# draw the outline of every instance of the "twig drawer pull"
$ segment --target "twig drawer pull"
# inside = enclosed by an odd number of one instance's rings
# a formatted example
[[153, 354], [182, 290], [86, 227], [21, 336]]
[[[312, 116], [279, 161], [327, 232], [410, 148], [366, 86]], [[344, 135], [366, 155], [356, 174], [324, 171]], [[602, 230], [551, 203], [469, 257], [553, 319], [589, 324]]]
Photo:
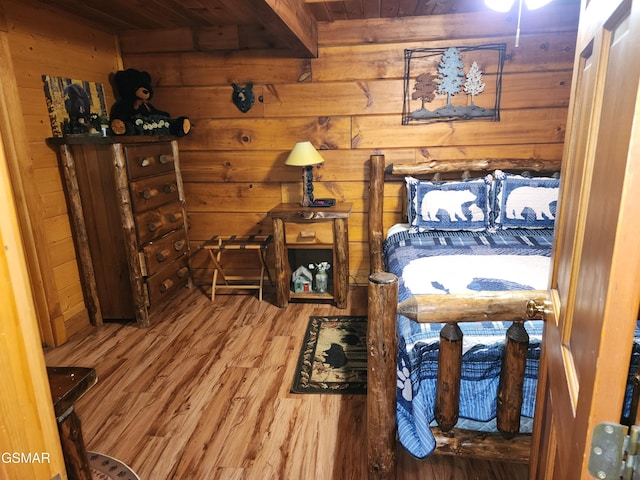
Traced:
[[147, 200], [148, 200], [158, 195], [158, 191], [157, 189], [147, 188], [142, 193], [143, 198]]
[[169, 249], [165, 249], [163, 250], [158, 252], [156, 256], [158, 262], [162, 262], [166, 260], [170, 255], [170, 251]]
[[160, 284], [159, 288], [161, 293], [165, 293], [168, 290], [173, 286], [173, 281], [170, 279], [168, 279], [166, 280]]
[[153, 164], [154, 162], [154, 157], [150, 156], [146, 157], [143, 157], [139, 158], [138, 162], [141, 167], [147, 167]]
[[177, 271], [177, 275], [179, 279], [185, 278], [189, 271], [188, 266], [187, 268], [186, 266], [181, 268]]
[[176, 212], [174, 213], [168, 214], [167, 217], [170, 222], [176, 222], [182, 219], [183, 217], [182, 213], [180, 212]]

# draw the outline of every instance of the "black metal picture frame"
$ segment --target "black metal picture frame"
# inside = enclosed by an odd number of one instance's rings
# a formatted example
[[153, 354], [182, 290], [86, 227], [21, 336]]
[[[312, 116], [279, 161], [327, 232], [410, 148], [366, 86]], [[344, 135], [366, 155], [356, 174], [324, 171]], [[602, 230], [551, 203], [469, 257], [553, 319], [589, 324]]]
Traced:
[[502, 74], [506, 53], [506, 43], [474, 46], [454, 46], [405, 50], [404, 100], [402, 120], [403, 125], [432, 123], [436, 122], [481, 120], [500, 121], [500, 97], [502, 85]]

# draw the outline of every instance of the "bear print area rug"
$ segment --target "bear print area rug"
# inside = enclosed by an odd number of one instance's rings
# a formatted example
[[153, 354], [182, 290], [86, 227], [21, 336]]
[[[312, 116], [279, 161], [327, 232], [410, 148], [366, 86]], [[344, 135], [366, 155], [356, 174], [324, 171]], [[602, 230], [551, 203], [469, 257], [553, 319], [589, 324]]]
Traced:
[[367, 318], [363, 316], [311, 316], [301, 349], [291, 392], [298, 393], [366, 394], [367, 368], [366, 343]]
[[121, 461], [104, 454], [88, 451], [87, 456], [89, 463], [89, 468], [91, 472], [93, 480], [140, 480], [140, 477], [129, 467]]

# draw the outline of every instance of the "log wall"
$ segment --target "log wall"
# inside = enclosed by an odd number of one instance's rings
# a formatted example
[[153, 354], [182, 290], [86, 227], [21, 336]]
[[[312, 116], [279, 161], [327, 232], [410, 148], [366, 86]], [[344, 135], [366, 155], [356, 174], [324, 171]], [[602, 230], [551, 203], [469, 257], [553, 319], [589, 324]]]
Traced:
[[[310, 140], [321, 149], [326, 162], [314, 170], [316, 195], [352, 202], [354, 206], [349, 225], [351, 282], [366, 285], [369, 269], [367, 250], [368, 158], [379, 148], [389, 162], [410, 163], [434, 159], [439, 161], [505, 157], [512, 158], [561, 159], [570, 87], [578, 11], [550, 6], [542, 12], [524, 12], [520, 47], [514, 47], [515, 19], [501, 14], [450, 15], [428, 18], [386, 19], [325, 23], [319, 26], [319, 55], [317, 59], [289, 59], [263, 55], [217, 53], [215, 43], [199, 44], [197, 35], [185, 36], [179, 51], [148, 43], [140, 33], [131, 32], [121, 39], [123, 65], [149, 71], [158, 84], [153, 104], [175, 115], [190, 115], [195, 125], [190, 135], [179, 141], [193, 252], [211, 234], [262, 234], [272, 232], [265, 213], [281, 201], [299, 201], [301, 194], [301, 171], [283, 164], [289, 151], [297, 141]], [[403, 126], [401, 120], [403, 101], [404, 49], [409, 48], [482, 44], [506, 42], [508, 54], [504, 69], [500, 122], [461, 122]], [[232, 83], [253, 82], [256, 101], [250, 111], [242, 114], [231, 101]], [[386, 188], [384, 228], [401, 219], [401, 183], [394, 183]], [[196, 283], [208, 283], [211, 273], [207, 257], [200, 252], [193, 259]]]
[[[70, 335], [89, 323], [82, 292], [61, 174], [56, 152], [46, 145], [46, 139], [52, 135], [41, 76], [45, 74], [104, 83], [107, 106], [114, 102], [108, 75], [117, 69], [120, 61], [115, 37], [87, 27], [70, 17], [56, 14], [45, 7], [36, 8], [19, 2], [2, 1], [10, 54], [14, 69], [22, 118], [16, 118], [14, 135], [23, 130], [21, 163], [23, 198], [17, 194], [19, 207], [28, 210], [28, 226], [35, 234], [35, 252], [28, 252], [31, 279], [37, 302], [44, 304], [38, 311], [43, 341], [49, 345], [62, 343]], [[17, 193], [18, 183], [12, 178]]]
[[[127, 32], [116, 37], [85, 25], [73, 16], [57, 14], [47, 8], [0, 0], [22, 118], [15, 123], [22, 149], [19, 161], [25, 198], [17, 194], [20, 209], [26, 212], [26, 225], [33, 233], [33, 248], [27, 250], [32, 278], [39, 316], [51, 324], [40, 331], [46, 344], [59, 343], [88, 323], [57, 155], [44, 141], [51, 133], [41, 78], [42, 73], [104, 83], [108, 108], [114, 100], [108, 76], [120, 68], [132, 67], [150, 71], [157, 87], [154, 105], [175, 115], [189, 115], [195, 125], [191, 134], [179, 141], [193, 252], [212, 234], [271, 233], [265, 213], [282, 201], [299, 201], [301, 194], [301, 171], [283, 164], [287, 154], [297, 140], [310, 140], [321, 148], [326, 163], [315, 169], [316, 196], [353, 202], [354, 208], [349, 224], [351, 282], [365, 285], [369, 270], [367, 246], [368, 158], [379, 148], [388, 162], [407, 163], [428, 160], [464, 160], [490, 157], [561, 159], [569, 95], [578, 11], [551, 5], [540, 11], [524, 11], [520, 47], [514, 47], [516, 18], [501, 14], [454, 15], [321, 23], [319, 27], [319, 56], [315, 59], [286, 59], [266, 50], [225, 53], [225, 49], [238, 47], [228, 30]], [[471, 45], [496, 42], [507, 43], [507, 58], [504, 70], [500, 122], [463, 122], [402, 126], [404, 49], [450, 45]], [[401, 219], [401, 185], [399, 181], [386, 187], [384, 228]], [[241, 113], [231, 101], [232, 83], [253, 82], [256, 102], [248, 113]], [[193, 261], [196, 283], [208, 284], [212, 272], [206, 256], [198, 252]]]

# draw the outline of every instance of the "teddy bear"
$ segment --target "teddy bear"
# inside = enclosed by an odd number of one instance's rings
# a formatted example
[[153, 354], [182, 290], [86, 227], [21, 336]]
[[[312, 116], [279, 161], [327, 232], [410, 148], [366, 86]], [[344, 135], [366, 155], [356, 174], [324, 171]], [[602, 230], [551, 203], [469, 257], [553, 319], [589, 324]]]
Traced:
[[110, 128], [114, 135], [149, 135], [168, 134], [181, 137], [189, 133], [191, 126], [189, 118], [184, 116], [173, 119], [169, 113], [156, 109], [150, 102], [153, 96], [153, 90], [151, 76], [148, 72], [131, 68], [115, 72], [114, 79], [117, 100], [112, 107], [110, 113]]

